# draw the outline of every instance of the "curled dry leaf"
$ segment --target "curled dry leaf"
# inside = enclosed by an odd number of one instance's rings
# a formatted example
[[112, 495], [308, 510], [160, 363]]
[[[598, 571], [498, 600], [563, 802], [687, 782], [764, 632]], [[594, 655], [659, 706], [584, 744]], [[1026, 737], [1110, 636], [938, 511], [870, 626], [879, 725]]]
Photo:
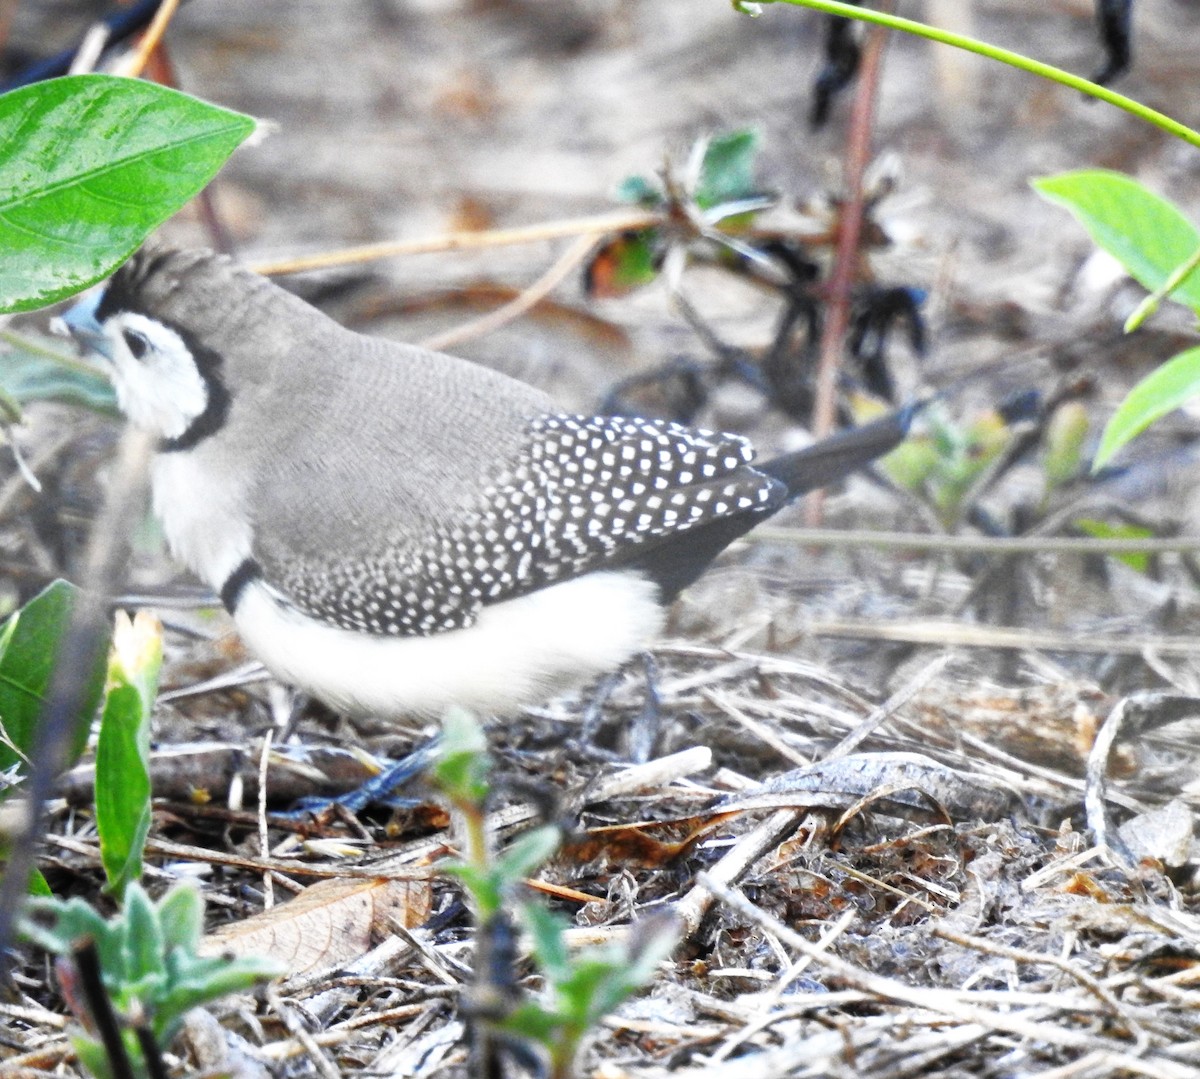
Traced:
[[562, 855], [574, 864], [588, 865], [602, 861], [606, 864], [624, 867], [658, 868], [670, 864], [689, 850], [731, 814], [722, 813], [715, 816], [700, 816], [590, 828], [582, 835], [564, 844]]

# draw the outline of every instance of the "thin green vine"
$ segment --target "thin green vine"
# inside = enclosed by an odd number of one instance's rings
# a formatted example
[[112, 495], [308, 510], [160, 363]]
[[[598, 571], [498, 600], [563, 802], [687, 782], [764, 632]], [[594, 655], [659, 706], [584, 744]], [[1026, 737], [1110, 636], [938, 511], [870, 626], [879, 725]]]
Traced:
[[[988, 43], [915, 21], [833, 0], [760, 0], [760, 3], [787, 3], [883, 26], [963, 49], [1058, 83], [1119, 108], [1200, 149], [1200, 133], [1193, 129], [1133, 99], [1070, 72]], [[754, 15], [759, 4], [733, 0], [735, 10]]]
[[1142, 301], [1126, 320], [1123, 329], [1125, 333], [1130, 333], [1137, 329], [1156, 311], [1160, 304], [1194, 272], [1200, 267], [1200, 249], [1197, 249], [1190, 258], [1176, 268], [1162, 284], [1146, 297]]

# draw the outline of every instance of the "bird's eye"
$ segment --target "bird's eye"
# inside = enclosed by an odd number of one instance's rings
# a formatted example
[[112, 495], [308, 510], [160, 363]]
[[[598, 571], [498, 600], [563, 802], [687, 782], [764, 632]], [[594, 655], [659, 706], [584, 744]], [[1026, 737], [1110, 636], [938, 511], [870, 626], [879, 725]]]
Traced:
[[142, 359], [149, 349], [149, 341], [144, 335], [136, 331], [128, 329], [123, 329], [122, 335], [127, 346], [135, 359]]

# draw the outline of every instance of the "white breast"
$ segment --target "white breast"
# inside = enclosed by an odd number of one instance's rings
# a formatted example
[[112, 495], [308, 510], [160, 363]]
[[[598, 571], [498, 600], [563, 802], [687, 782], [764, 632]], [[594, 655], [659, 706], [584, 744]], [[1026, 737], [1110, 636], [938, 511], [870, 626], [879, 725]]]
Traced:
[[242, 487], [232, 476], [222, 474], [229, 471], [206, 466], [203, 460], [198, 458], [199, 450], [157, 454], [151, 468], [153, 505], [173, 555], [215, 590], [219, 590], [234, 569], [251, 554], [252, 537], [248, 514], [244, 511]]
[[332, 706], [352, 714], [387, 717], [402, 714], [439, 716], [452, 704], [487, 714], [505, 714], [584, 684], [648, 646], [661, 630], [664, 617], [654, 585], [634, 572], [607, 571], [589, 574], [484, 608], [473, 626], [426, 637], [368, 636], [321, 623], [283, 604], [265, 583], [257, 580], [244, 589], [234, 619], [248, 648], [280, 679], [298, 686]]

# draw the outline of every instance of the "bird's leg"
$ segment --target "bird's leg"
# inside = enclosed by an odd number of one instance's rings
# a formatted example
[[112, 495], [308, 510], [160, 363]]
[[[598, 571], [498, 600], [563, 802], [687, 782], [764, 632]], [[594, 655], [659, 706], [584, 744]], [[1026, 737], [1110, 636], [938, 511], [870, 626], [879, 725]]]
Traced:
[[318, 815], [331, 812], [337, 807], [356, 814], [368, 806], [377, 803], [394, 804], [392, 797], [394, 791], [405, 783], [426, 772], [432, 765], [439, 747], [440, 738], [434, 738], [418, 747], [402, 758], [391, 762], [379, 773], [347, 793], [331, 799], [316, 797], [300, 799], [292, 811], [293, 815]]
[[[642, 708], [630, 724], [627, 736], [624, 740], [625, 756], [630, 760], [640, 763], [649, 759], [659, 739], [661, 714], [659, 697], [657, 691], [657, 666], [650, 652], [642, 652], [640, 657], [645, 677], [646, 697]], [[621, 755], [602, 748], [596, 742], [602, 723], [604, 706], [623, 676], [621, 670], [603, 678], [585, 705], [580, 736], [583, 751], [593, 757], [607, 761], [621, 759]]]
[[604, 706], [621, 679], [621, 672], [617, 671], [603, 677], [597, 685], [595, 692], [590, 695], [583, 709], [579, 742], [584, 753], [593, 758], [609, 761], [616, 759], [616, 754], [600, 748], [596, 741], [601, 726]]
[[292, 737], [300, 720], [310, 705], [314, 703], [314, 698], [300, 690], [288, 687], [290, 694], [286, 716], [275, 738], [276, 744], [283, 744]]
[[659, 740], [661, 732], [661, 703], [657, 689], [658, 671], [653, 655], [648, 651], [641, 654], [645, 681], [646, 694], [643, 706], [630, 725], [628, 736], [628, 746], [630, 759], [636, 763], [643, 763], [649, 760]]

